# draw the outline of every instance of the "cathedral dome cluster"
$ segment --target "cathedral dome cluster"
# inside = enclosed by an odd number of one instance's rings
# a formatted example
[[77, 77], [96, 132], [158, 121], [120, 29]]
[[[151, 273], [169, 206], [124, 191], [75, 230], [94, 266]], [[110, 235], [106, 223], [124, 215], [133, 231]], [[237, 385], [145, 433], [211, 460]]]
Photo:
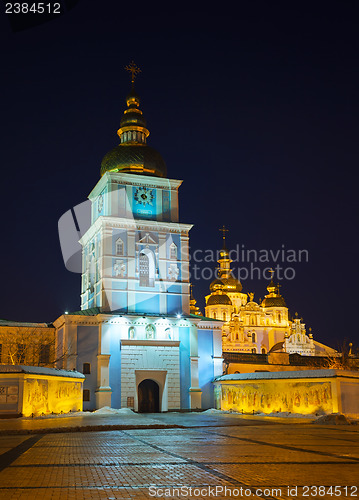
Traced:
[[166, 165], [160, 153], [146, 144], [146, 140], [149, 134], [147, 127], [146, 121], [141, 110], [139, 109], [140, 99], [134, 89], [132, 80], [132, 88], [126, 99], [127, 107], [121, 120], [119, 129], [117, 132], [121, 140], [120, 144], [107, 153], [104, 157], [101, 163], [101, 176], [108, 172], [118, 172], [131, 173], [161, 177], [167, 177], [167, 171]]
[[243, 293], [241, 282], [232, 275], [230, 252], [226, 249], [225, 234], [228, 230], [223, 226], [223, 246], [219, 253], [217, 273], [218, 277], [210, 283], [210, 294], [206, 296], [205, 316], [214, 319], [223, 321], [222, 334], [223, 351], [240, 353], [263, 354], [276, 351], [291, 353], [298, 353], [313, 356], [315, 352], [315, 348], [312, 335], [306, 335], [305, 325], [299, 320], [291, 320], [285, 300], [278, 290], [280, 285], [273, 282], [273, 270], [270, 282], [267, 287], [268, 294], [257, 302], [254, 299], [254, 293]]

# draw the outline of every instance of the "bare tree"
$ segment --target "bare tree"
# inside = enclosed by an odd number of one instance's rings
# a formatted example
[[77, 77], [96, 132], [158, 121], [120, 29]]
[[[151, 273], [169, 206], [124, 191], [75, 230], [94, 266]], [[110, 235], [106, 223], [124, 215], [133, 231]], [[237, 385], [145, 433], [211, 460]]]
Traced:
[[353, 345], [346, 340], [344, 340], [338, 348], [338, 354], [333, 356], [328, 354], [327, 359], [327, 367], [331, 369], [346, 370], [359, 370], [359, 355], [358, 348], [353, 348]]
[[0, 364], [10, 364], [14, 365], [21, 364], [33, 366], [62, 367], [68, 356], [68, 350], [64, 350], [62, 344], [60, 346], [57, 342], [55, 328], [44, 326], [11, 326], [7, 327], [5, 326], [0, 328]]

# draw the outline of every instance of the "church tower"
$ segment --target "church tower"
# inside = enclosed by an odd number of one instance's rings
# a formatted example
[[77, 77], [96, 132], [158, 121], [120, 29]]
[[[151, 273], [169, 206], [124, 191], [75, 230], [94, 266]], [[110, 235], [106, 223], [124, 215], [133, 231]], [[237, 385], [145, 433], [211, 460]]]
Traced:
[[167, 169], [162, 156], [146, 143], [149, 133], [134, 86], [137, 66], [133, 63], [127, 68], [132, 74], [132, 84], [118, 133], [121, 142], [105, 155], [101, 164], [101, 177], [89, 196], [91, 203], [91, 225], [81, 239], [82, 261], [81, 310], [61, 316], [54, 323], [57, 330], [58, 343], [71, 353], [66, 362], [66, 369], [76, 369], [87, 374], [84, 386], [84, 409], [93, 409], [108, 406], [115, 408], [126, 407], [141, 412], [152, 412], [185, 409], [210, 408], [214, 406], [213, 379], [222, 374], [221, 323], [202, 316], [190, 295], [188, 235], [192, 225], [179, 223], [178, 204], [178, 189], [182, 181], [167, 178]]
[[140, 99], [134, 88], [134, 81], [137, 69], [134, 64], [129, 69], [132, 75], [132, 88], [126, 99], [127, 106], [120, 123], [118, 134], [121, 143], [105, 155], [101, 164], [101, 178], [88, 197], [92, 203], [91, 226], [81, 240], [83, 248], [83, 263], [81, 301], [81, 308], [85, 310], [98, 306], [103, 311], [114, 311], [130, 313], [189, 314], [190, 310], [188, 233], [192, 226], [178, 223], [178, 189], [182, 181], [167, 178], [166, 166], [161, 154], [147, 144], [149, 133], [140, 105]]

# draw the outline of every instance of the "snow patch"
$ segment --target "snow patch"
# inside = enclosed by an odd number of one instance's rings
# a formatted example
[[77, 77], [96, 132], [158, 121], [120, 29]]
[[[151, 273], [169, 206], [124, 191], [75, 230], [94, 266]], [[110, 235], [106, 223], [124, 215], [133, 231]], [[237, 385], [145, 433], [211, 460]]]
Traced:
[[92, 414], [99, 415], [121, 415], [140, 416], [136, 414], [129, 408], [125, 408], [117, 409], [106, 406], [92, 412]]
[[341, 413], [331, 413], [333, 414], [324, 415], [317, 418], [313, 423], [317, 424], [334, 425], [350, 425], [353, 423], [349, 418], [348, 420], [347, 416]]
[[29, 420], [38, 419], [62, 418], [67, 417], [80, 417], [105, 416], [126, 416], [138, 418], [142, 416], [135, 413], [130, 409], [128, 408], [117, 409], [108, 407], [104, 407], [94, 411], [84, 411], [74, 412], [55, 414], [49, 414], [41, 415], [33, 417], [21, 417], [24, 419], [31, 419]]
[[198, 412], [198, 413], [205, 414], [212, 414], [214, 415], [219, 414], [223, 414], [236, 413], [232, 411], [221, 410], [213, 408], [211, 408], [202, 412]]

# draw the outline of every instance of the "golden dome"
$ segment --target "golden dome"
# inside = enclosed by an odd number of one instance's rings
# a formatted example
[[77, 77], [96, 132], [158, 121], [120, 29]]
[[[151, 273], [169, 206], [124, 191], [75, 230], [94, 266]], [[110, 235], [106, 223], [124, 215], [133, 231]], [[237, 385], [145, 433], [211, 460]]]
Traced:
[[117, 132], [122, 142], [105, 155], [101, 163], [101, 175], [108, 171], [113, 172], [121, 172], [155, 176], [158, 177], [167, 177], [167, 171], [166, 165], [160, 153], [146, 144], [149, 133], [143, 113], [139, 108], [140, 100], [132, 84], [132, 88], [126, 99], [127, 107], [121, 120], [119, 129]]

